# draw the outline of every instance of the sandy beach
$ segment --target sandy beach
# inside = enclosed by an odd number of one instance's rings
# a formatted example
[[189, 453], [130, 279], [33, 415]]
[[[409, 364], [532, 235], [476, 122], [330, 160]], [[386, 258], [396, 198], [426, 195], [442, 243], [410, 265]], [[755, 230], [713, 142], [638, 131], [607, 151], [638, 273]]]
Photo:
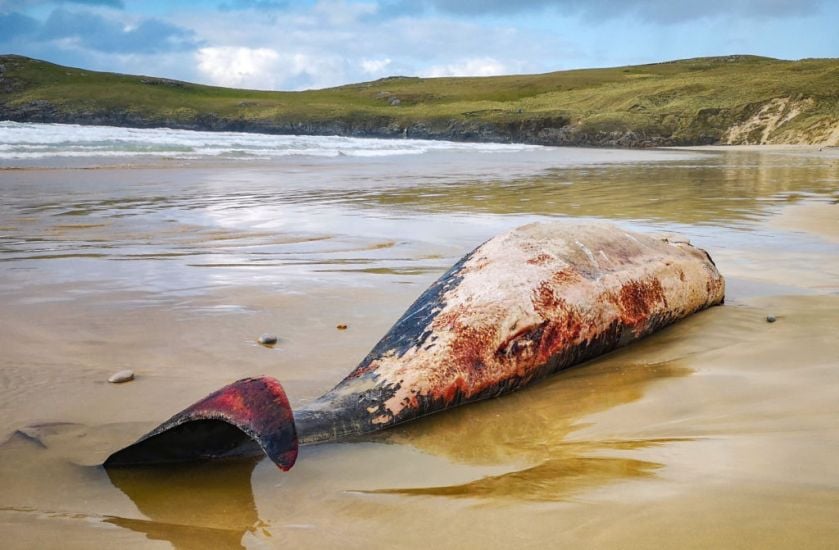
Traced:
[[[839, 411], [839, 229], [839, 154], [836, 149], [708, 147], [649, 151], [560, 149], [511, 155], [441, 152], [412, 157], [295, 159], [276, 161], [45, 161], [0, 171], [0, 480], [0, 528], [13, 547], [231, 548], [304, 547], [477, 548], [567, 546], [639, 548], [833, 548], [839, 538], [839, 432], [835, 420]], [[467, 406], [361, 440], [303, 448], [297, 467], [283, 474], [266, 460], [162, 470], [104, 471], [98, 463], [192, 401], [237, 378], [264, 373], [281, 379], [295, 407], [314, 399], [349, 372], [423, 289], [465, 253], [496, 233], [532, 221], [569, 217], [610, 221], [637, 231], [679, 233], [710, 253], [727, 281], [727, 301], [644, 340], [507, 397]], [[136, 380], [119, 386], [106, 383], [109, 374], [125, 368], [135, 370]], [[271, 350], [255, 342], [263, 332], [280, 336]]]

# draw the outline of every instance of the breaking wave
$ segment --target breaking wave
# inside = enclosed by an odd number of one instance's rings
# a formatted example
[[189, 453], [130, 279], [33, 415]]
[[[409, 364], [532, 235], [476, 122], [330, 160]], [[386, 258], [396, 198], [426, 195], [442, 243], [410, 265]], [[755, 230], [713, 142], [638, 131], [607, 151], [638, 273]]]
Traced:
[[16, 160], [56, 157], [147, 157], [189, 159], [221, 158], [266, 160], [279, 157], [298, 156], [331, 157], [345, 156], [356, 157], [370, 157], [400, 155], [418, 155], [434, 151], [472, 151], [482, 153], [509, 153], [542, 148], [538, 146], [516, 144], [464, 143], [408, 139], [384, 139], [325, 136], [278, 135], [232, 132], [207, 132], [162, 128], [144, 129], [66, 124], [20, 123], [5, 121], [0, 123], [0, 160]]

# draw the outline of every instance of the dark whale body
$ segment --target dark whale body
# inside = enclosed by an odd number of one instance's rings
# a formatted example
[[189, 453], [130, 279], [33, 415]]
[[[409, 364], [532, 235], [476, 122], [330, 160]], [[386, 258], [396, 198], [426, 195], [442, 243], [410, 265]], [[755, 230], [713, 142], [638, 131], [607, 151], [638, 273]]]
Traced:
[[523, 226], [488, 241], [464, 257], [425, 291], [355, 369], [334, 388], [304, 408], [293, 412], [280, 383], [270, 377], [248, 378], [225, 387], [179, 413], [130, 446], [109, 456], [106, 467], [218, 458], [264, 452], [282, 469], [288, 470], [296, 460], [298, 444], [328, 441], [376, 431], [459, 405], [505, 394], [547, 375], [615, 349], [697, 311], [723, 302], [725, 282], [707, 253], [684, 242], [628, 232], [611, 225], [556, 222]]

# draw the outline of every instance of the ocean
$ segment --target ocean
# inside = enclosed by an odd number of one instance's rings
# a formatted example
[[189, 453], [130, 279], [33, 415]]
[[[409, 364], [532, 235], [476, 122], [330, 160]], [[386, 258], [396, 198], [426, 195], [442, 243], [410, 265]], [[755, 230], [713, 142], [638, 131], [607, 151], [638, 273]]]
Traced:
[[401, 155], [419, 155], [435, 151], [456, 151], [482, 153], [511, 153], [540, 149], [540, 146], [484, 143], [462, 143], [408, 139], [394, 140], [343, 137], [337, 136], [298, 136], [227, 132], [211, 132], [155, 128], [143, 129], [62, 124], [21, 123], [5, 121], [0, 123], [0, 163], [7, 161], [74, 157], [89, 158], [93, 157], [124, 158], [138, 157], [192, 160], [213, 159], [250, 160], [267, 160], [290, 156], [313, 157], [371, 157]]

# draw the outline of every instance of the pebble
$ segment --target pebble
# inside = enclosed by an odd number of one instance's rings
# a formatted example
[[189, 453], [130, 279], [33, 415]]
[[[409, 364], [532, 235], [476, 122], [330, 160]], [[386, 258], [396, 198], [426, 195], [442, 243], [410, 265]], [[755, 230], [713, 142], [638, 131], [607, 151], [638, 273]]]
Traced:
[[777, 320], [775, 316], [773, 315], [768, 315], [766, 318], [766, 322], [770, 323], [774, 323]]
[[339, 330], [346, 330], [348, 327], [348, 325], [346, 324], [339, 324], [335, 327]]
[[271, 346], [275, 345], [278, 341], [277, 336], [267, 334], [263, 334], [257, 340], [259, 344], [266, 346]]
[[130, 381], [134, 380], [134, 374], [132, 370], [126, 369], [113, 374], [108, 378], [108, 382], [116, 384]]

